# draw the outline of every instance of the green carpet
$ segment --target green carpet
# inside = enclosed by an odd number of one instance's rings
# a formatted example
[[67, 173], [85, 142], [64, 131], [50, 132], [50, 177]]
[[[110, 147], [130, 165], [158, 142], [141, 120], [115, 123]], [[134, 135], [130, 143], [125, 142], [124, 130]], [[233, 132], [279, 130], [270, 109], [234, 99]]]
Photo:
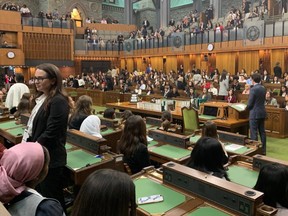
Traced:
[[266, 149], [267, 153], [267, 156], [277, 159], [283, 160], [287, 160], [288, 162], [288, 139], [282, 139], [270, 137], [267, 137], [267, 145]]
[[93, 110], [94, 108], [96, 113], [97, 111], [97, 113], [105, 110], [106, 108], [107, 107], [97, 106], [92, 106]]

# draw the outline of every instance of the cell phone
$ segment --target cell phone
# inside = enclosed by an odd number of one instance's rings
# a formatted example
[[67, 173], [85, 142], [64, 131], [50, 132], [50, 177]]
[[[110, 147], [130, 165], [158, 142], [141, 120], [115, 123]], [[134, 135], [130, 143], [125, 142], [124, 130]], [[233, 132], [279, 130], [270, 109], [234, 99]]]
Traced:
[[137, 202], [139, 205], [144, 204], [153, 203], [162, 202], [164, 199], [162, 195], [150, 195], [152, 196], [142, 197], [138, 198]]

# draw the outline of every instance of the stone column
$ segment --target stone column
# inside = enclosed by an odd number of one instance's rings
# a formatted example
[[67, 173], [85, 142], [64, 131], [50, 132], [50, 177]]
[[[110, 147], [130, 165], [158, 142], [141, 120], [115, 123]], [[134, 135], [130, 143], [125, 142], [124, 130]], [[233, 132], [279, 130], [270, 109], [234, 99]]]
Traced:
[[[164, 27], [168, 26], [168, 25], [170, 18], [170, 0], [159, 0], [160, 2], [160, 26], [158, 27]], [[157, 6], [156, 9], [157, 11]]]
[[221, 11], [222, 4], [222, 0], [210, 0], [210, 5], [213, 5], [213, 9], [214, 13], [212, 14], [214, 14], [214, 18], [218, 18], [222, 17], [222, 9]]
[[125, 0], [124, 3], [124, 11], [125, 17], [124, 21], [125, 19], [125, 24], [134, 24], [133, 21], [133, 7], [132, 0]]
[[195, 9], [199, 12], [203, 11], [202, 4], [202, 0], [194, 0], [193, 5], [194, 3], [194, 9]]

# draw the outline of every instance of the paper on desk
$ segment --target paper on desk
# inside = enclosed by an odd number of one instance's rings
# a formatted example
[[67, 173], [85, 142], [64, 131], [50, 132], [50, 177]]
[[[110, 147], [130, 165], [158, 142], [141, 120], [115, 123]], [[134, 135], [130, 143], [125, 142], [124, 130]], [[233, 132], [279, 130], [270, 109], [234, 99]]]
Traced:
[[246, 104], [242, 103], [233, 103], [235, 104], [230, 104], [230, 106], [240, 112], [245, 110], [247, 106]]
[[149, 142], [153, 141], [153, 138], [152, 138], [148, 136], [147, 137], [147, 142]]
[[242, 145], [234, 144], [228, 144], [230, 145], [225, 145], [225, 150], [228, 151], [235, 151], [243, 147]]

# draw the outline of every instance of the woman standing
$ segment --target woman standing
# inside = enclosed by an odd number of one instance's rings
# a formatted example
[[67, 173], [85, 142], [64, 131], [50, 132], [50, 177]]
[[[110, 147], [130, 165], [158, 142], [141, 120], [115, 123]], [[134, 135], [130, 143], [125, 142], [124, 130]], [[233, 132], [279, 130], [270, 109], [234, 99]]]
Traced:
[[45, 63], [36, 67], [35, 78], [34, 82], [36, 88], [35, 105], [32, 111], [25, 131], [23, 137], [24, 140], [34, 142], [36, 141], [47, 148], [51, 157], [48, 174], [42, 183], [39, 184], [36, 189], [44, 196], [57, 199], [65, 208], [62, 184], [63, 180], [63, 170], [66, 163], [66, 158], [67, 156], [65, 147], [66, 139], [67, 124], [69, 112], [68, 97], [63, 88], [62, 83], [62, 78], [59, 70], [54, 64]]
[[228, 95], [229, 84], [229, 80], [227, 75], [227, 71], [225, 70], [223, 70], [221, 76], [219, 86], [219, 91], [218, 95], [223, 97], [221, 98], [224, 99], [224, 97]]

